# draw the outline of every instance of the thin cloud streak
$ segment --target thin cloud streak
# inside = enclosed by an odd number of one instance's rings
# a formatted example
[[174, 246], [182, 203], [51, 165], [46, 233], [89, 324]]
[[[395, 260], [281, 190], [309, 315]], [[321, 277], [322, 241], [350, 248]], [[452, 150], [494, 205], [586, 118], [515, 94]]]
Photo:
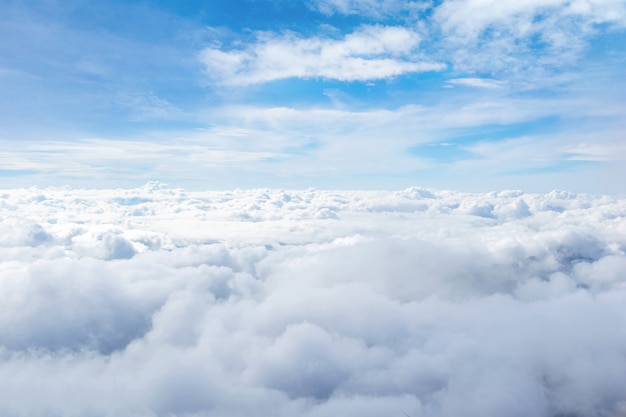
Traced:
[[[138, 184], [155, 179], [202, 189], [203, 179], [221, 177], [222, 181], [213, 185], [221, 189], [238, 186], [257, 187], [263, 185], [260, 176], [287, 187], [295, 187], [294, 173], [308, 184], [323, 188], [348, 188], [356, 175], [398, 175], [385, 183], [405, 187], [416, 183], [435, 187], [464, 188], [458, 179], [475, 177], [470, 190], [483, 191], [510, 187], [504, 179], [516, 172], [514, 186], [531, 191], [548, 191], [553, 183], [577, 191], [618, 192], [622, 188], [608, 165], [621, 163], [625, 157], [621, 143], [623, 130], [620, 104], [607, 100], [556, 98], [511, 98], [501, 94], [506, 88], [479, 88], [482, 100], [465, 96], [467, 90], [456, 85], [448, 90], [459, 99], [432, 106], [409, 105], [393, 109], [368, 109], [361, 111], [309, 108], [238, 106], [223, 107], [201, 117], [214, 128], [165, 134], [154, 133], [151, 137], [122, 140], [99, 139], [31, 142], [27, 149], [16, 142], [6, 147], [0, 155], [5, 160], [4, 169], [16, 171], [12, 184], [27, 186], [33, 183], [52, 185], [59, 182], [84, 187], [96, 179], [102, 187]], [[538, 172], [560, 167], [568, 174], [555, 183], [534, 181]], [[574, 173], [566, 169], [568, 161], [597, 162], [594, 175], [588, 176], [591, 165]], [[550, 133], [526, 131], [527, 127], [545, 120], [559, 122]], [[439, 155], [420, 152], [426, 145], [448, 144]], [[459, 158], [446, 158], [446, 150], [458, 150]], [[385, 188], [384, 182], [374, 182], [364, 188]]]

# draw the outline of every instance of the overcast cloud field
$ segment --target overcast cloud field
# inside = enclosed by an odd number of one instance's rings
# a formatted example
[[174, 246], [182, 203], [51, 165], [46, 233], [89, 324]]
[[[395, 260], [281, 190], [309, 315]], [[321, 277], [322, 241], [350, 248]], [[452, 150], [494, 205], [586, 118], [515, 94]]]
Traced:
[[352, 416], [356, 417], [483, 416], [626, 416], [626, 199], [555, 191], [545, 194], [526, 194], [516, 190], [476, 195], [412, 187], [401, 191], [239, 190], [217, 192], [190, 192], [153, 182], [137, 189], [95, 190], [60, 188], [0, 190], [0, 416]]

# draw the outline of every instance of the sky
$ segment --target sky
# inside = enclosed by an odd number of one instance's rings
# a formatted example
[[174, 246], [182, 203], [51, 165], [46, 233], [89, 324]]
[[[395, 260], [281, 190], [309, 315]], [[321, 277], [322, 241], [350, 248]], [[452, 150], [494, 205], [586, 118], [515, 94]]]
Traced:
[[504, 417], [624, 417], [626, 406], [626, 198], [559, 191], [539, 195], [517, 191], [466, 193], [412, 187], [397, 191], [361, 191], [250, 189], [223, 191], [193, 191], [152, 183], [133, 189], [16, 188], [0, 191], [0, 415], [15, 417], [249, 417]]
[[0, 179], [4, 186], [136, 187], [153, 180], [197, 190], [263, 187], [341, 189], [399, 189], [412, 186], [482, 192], [507, 189], [544, 192], [560, 188], [577, 192], [622, 193], [626, 150], [626, 84], [623, 80], [626, 54], [626, 2], [619, 0], [529, 0], [510, 2], [491, 0], [406, 1], [402, 0], [324, 0], [106, 1], [3, 1], [0, 11]]
[[174, 1], [0, 0], [0, 415], [14, 417], [266, 417], [626, 417], [626, 81], [626, 0], [252, 0]]

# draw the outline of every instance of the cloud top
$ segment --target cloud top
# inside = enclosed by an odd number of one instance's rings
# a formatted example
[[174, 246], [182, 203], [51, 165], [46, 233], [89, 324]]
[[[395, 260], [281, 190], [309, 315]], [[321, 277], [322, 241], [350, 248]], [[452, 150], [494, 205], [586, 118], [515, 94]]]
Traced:
[[618, 416], [626, 410], [625, 306], [626, 298], [626, 201], [622, 198], [568, 193], [528, 194], [515, 190], [484, 194], [469, 194], [414, 187], [399, 191], [239, 190], [220, 192], [191, 192], [151, 183], [142, 188], [125, 190], [20, 189], [0, 191], [0, 389], [0, 413], [18, 416], [74, 415], [359, 416], [401, 415], [420, 416], [575, 415]]

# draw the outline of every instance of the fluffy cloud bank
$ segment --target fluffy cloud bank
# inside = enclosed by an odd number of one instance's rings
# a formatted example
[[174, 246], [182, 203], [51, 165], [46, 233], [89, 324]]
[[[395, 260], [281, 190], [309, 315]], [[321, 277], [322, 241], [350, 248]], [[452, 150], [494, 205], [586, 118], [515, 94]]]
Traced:
[[626, 199], [555, 192], [541, 196], [514, 191], [485, 194], [469, 194], [412, 188], [397, 192], [238, 190], [227, 192], [192, 192], [151, 184], [136, 190], [21, 189], [0, 191], [0, 414], [11, 416], [250, 416], [618, 416], [626, 414]]

